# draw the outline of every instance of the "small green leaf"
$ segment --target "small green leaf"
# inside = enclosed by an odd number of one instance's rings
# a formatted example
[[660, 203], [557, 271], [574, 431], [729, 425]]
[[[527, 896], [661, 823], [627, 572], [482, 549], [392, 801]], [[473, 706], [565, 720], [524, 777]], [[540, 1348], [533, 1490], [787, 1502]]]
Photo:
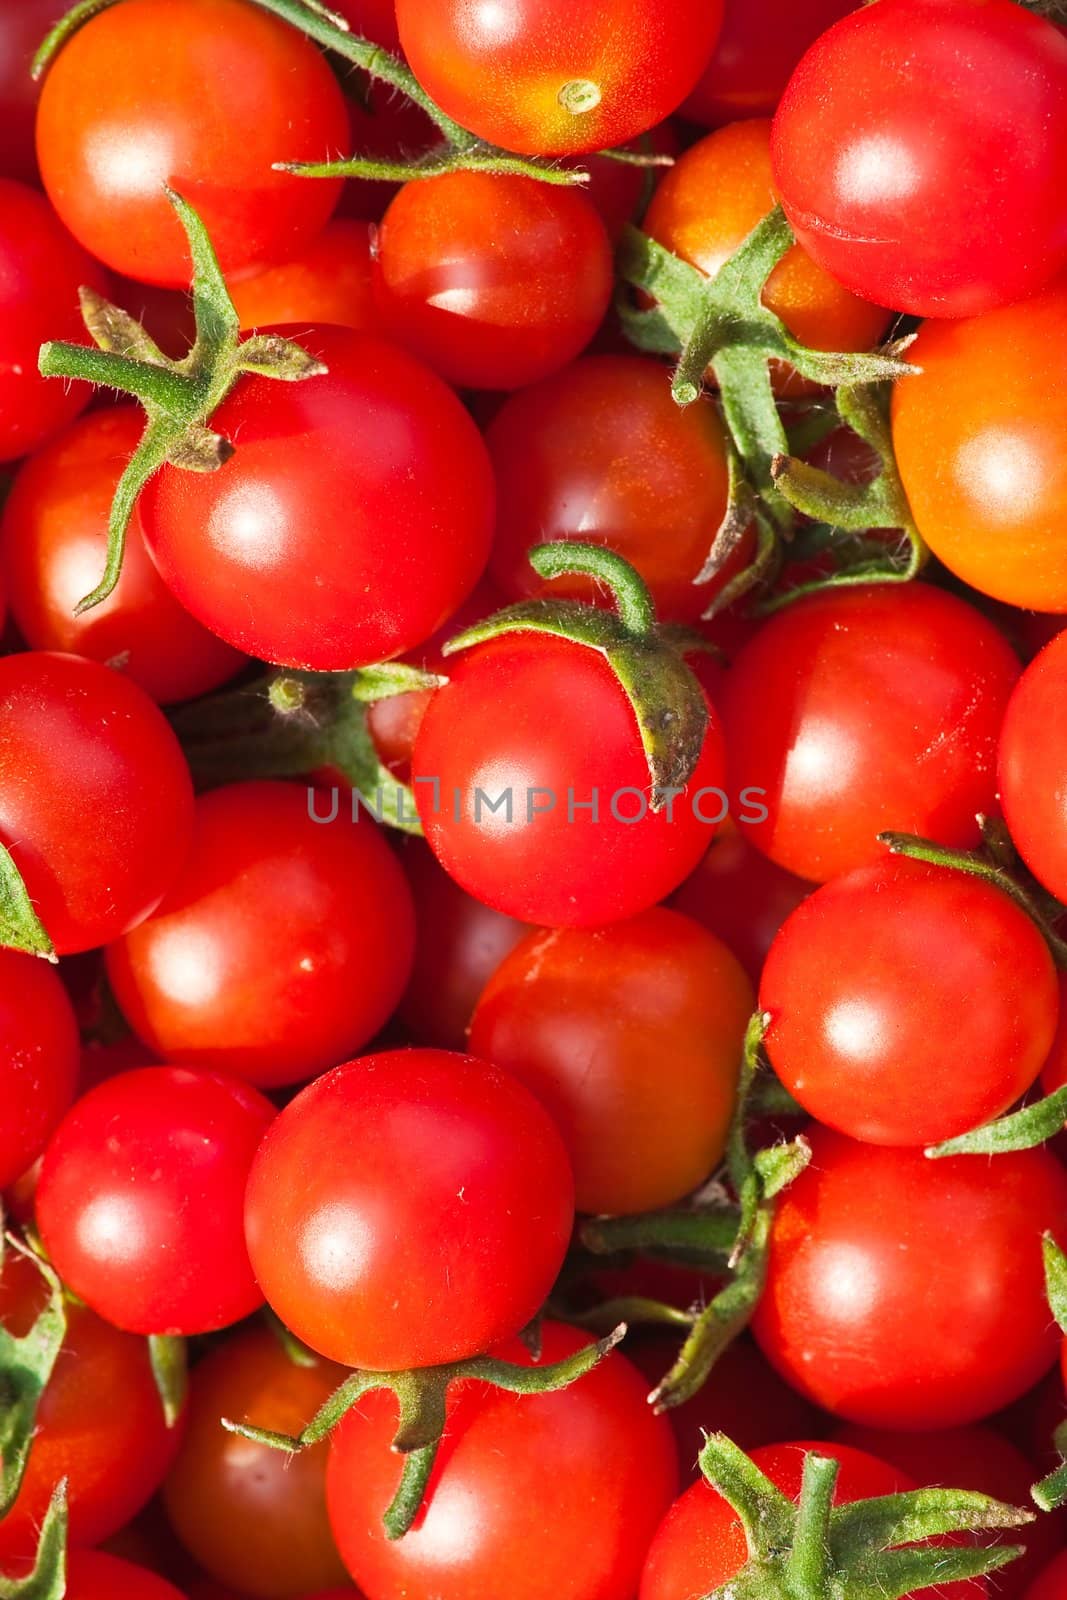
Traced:
[[33, 1568], [27, 1576], [17, 1579], [0, 1574], [0, 1600], [62, 1600], [66, 1592], [67, 1486], [65, 1478], [54, 1489], [42, 1526]]
[[7, 1244], [35, 1266], [48, 1287], [48, 1299], [28, 1333], [19, 1339], [0, 1325], [0, 1519], [8, 1513], [18, 1494], [29, 1457], [39, 1401], [50, 1379], [66, 1333], [67, 1321], [62, 1285], [50, 1265], [27, 1248], [15, 1235], [7, 1234]]
[[1061, 1332], [1067, 1333], [1067, 1256], [1050, 1233], [1045, 1233], [1042, 1243], [1047, 1297], [1051, 1311]]
[[154, 1335], [148, 1337], [149, 1358], [154, 1381], [161, 1401], [166, 1425], [169, 1430], [175, 1426], [184, 1408], [188, 1387], [186, 1342], [182, 1337]]
[[962, 1135], [926, 1148], [925, 1155], [932, 1159], [970, 1154], [989, 1155], [1031, 1149], [1046, 1142], [1060, 1132], [1067, 1123], [1067, 1085], [1046, 1097], [1020, 1110]]
[[411, 692], [418, 692], [443, 686], [449, 680], [445, 676], [429, 672], [402, 662], [389, 662], [360, 669], [354, 674], [352, 693], [357, 702], [371, 704], [383, 699]]
[[791, 1542], [796, 1516], [796, 1507], [740, 1448], [722, 1432], [708, 1435], [699, 1458], [699, 1467], [704, 1478], [728, 1502], [740, 1519], [744, 1528], [751, 1558], [766, 1560], [774, 1549], [786, 1548]]
[[21, 875], [9, 851], [0, 844], [0, 946], [38, 956], [53, 962], [57, 960], [52, 942], [35, 911]]

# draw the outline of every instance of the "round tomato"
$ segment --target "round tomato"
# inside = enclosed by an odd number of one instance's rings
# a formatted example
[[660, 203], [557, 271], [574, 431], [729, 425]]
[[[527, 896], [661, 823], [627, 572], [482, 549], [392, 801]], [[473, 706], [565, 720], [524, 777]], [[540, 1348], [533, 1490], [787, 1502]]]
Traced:
[[147, 553], [136, 509], [129, 533], [120, 581], [106, 601], [77, 617], [74, 608], [99, 582], [106, 561], [108, 517], [117, 482], [144, 429], [144, 418], [135, 407], [121, 406], [85, 416], [29, 459], [18, 472], [0, 518], [0, 554], [12, 613], [23, 637], [35, 649], [68, 651], [111, 664], [163, 704], [208, 693], [239, 671], [245, 658], [186, 614], [163, 583]]
[[1000, 794], [1005, 816], [1013, 838], [1024, 860], [1046, 888], [1060, 900], [1067, 900], [1067, 676], [1067, 632], [1055, 637], [1026, 669], [1008, 705], [1001, 733], [999, 759]]
[[687, 790], [655, 813], [648, 803], [649, 772], [634, 713], [611, 667], [596, 650], [539, 633], [502, 636], [458, 656], [448, 684], [434, 694], [417, 736], [413, 762], [419, 811], [428, 842], [447, 871], [473, 896], [519, 920], [552, 926], [591, 925], [617, 921], [645, 910], [669, 893], [695, 867], [724, 811], [722, 743], [715, 720], [710, 721], [701, 755]]
[[699, 82], [680, 109], [683, 116], [706, 126], [716, 126], [739, 118], [768, 116], [774, 112], [784, 88], [805, 50], [830, 26], [856, 7], [856, 0], [806, 0], [799, 6], [792, 0], [725, 0], [724, 20], [715, 49]]
[[414, 938], [414, 912], [404, 873], [370, 816], [340, 812], [332, 823], [313, 820], [306, 785], [254, 781], [223, 787], [198, 798], [190, 854], [158, 912], [107, 951], [108, 976], [121, 1010], [136, 1033], [161, 1059], [231, 1073], [264, 1088], [302, 1080], [341, 1061], [369, 1040], [389, 1018], [410, 975]]
[[39, 917], [60, 954], [93, 948], [126, 931], [155, 909], [180, 866], [189, 839], [193, 806], [189, 771], [176, 738], [157, 707], [138, 686], [100, 664], [67, 655], [33, 651], [0, 659], [0, 838], [12, 854]]
[[244, 0], [128, 0], [88, 20], [61, 49], [44, 80], [37, 119], [37, 150], [44, 187], [63, 222], [92, 254], [129, 277], [185, 289], [190, 281], [190, 261], [185, 234], [165, 194], [169, 183], [199, 212], [226, 274], [288, 258], [326, 224], [340, 193], [340, 181], [311, 181], [273, 169], [278, 161], [327, 160], [347, 145], [348, 120], [341, 91], [323, 55], [295, 29]]
[[185, 1600], [183, 1594], [169, 1582], [148, 1569], [104, 1552], [95, 1550], [72, 1552], [68, 1560], [64, 1600]]
[[497, 478], [497, 526], [490, 566], [491, 577], [510, 599], [552, 594], [590, 600], [602, 591], [593, 580], [576, 574], [548, 581], [541, 579], [527, 560], [530, 549], [543, 541], [574, 540], [603, 544], [632, 564], [649, 587], [661, 619], [694, 622], [709, 605], [725, 576], [710, 584], [695, 584], [727, 508], [728, 484], [725, 433], [715, 405], [707, 396], [683, 410], [674, 403], [665, 367], [646, 357], [605, 355], [586, 358], [508, 400], [487, 429], [486, 440]]
[[1040, 1241], [1045, 1229], [1065, 1236], [1067, 1177], [1056, 1158], [1043, 1148], [985, 1158], [966, 1155], [929, 1161], [921, 1151], [858, 1144], [829, 1129], [811, 1128], [812, 1163], [780, 1198], [772, 1229], [767, 1285], [752, 1327], [771, 1363], [803, 1394], [841, 1417], [879, 1427], [931, 1429], [979, 1420], [1023, 1394], [1055, 1360], [1061, 1338], [1047, 1308]]
[[752, 986], [734, 956], [702, 927], [677, 913], [657, 907], [632, 920], [595, 930], [565, 929], [531, 933], [500, 965], [480, 998], [470, 1028], [470, 1050], [516, 1074], [551, 1112], [567, 1143], [575, 1175], [577, 1208], [592, 1213], [639, 1213], [675, 1203], [709, 1179], [723, 1153], [733, 1109], [743, 1038], [754, 1000]]
[[1057, 1029], [1041, 1072], [1041, 1083], [1044, 1094], [1048, 1095], [1067, 1084], [1067, 972], [1061, 970], [1058, 976], [1059, 990], [1059, 1017]]
[[997, 627], [960, 600], [922, 582], [904, 586], [863, 586], [829, 590], [798, 601], [772, 618], [738, 653], [725, 682], [721, 703], [733, 786], [759, 790], [767, 815], [745, 824], [745, 837], [782, 866], [804, 878], [820, 882], [883, 857], [876, 835], [885, 830], [915, 833], [946, 845], [971, 847], [980, 841], [976, 815], [996, 806], [995, 748], [1001, 717], [1021, 668]]
[[809, 255], [851, 291], [878, 304], [920, 316], [967, 317], [1035, 292], [1067, 263], [1067, 39], [1053, 25], [1009, 0], [881, 0], [877, 6], [862, 6], [822, 35], [805, 54], [786, 88], [775, 119], [772, 146], [775, 182], [795, 234]]
[[[614, 1352], [579, 1381], [556, 1393], [523, 1397], [467, 1382], [449, 1392], [447, 1425], [422, 1509], [412, 1529], [400, 1541], [387, 1541], [380, 1520], [398, 1486], [401, 1466], [389, 1444], [397, 1426], [396, 1400], [385, 1390], [372, 1393], [344, 1418], [331, 1439], [326, 1485], [330, 1518], [345, 1563], [368, 1600], [501, 1600], [542, 1600], [547, 1593], [571, 1600], [632, 1600], [648, 1541], [677, 1487], [677, 1468], [670, 1426], [646, 1406], [644, 1380], [623, 1356]], [[543, 1325], [543, 1360], [554, 1362], [570, 1356], [589, 1342], [587, 1335], [552, 1322]], [[521, 1365], [531, 1365], [530, 1353], [516, 1340], [494, 1354]]]
[[1067, 512], [1067, 380], [1054, 356], [1067, 334], [1067, 286], [1059, 285], [1024, 303], [961, 322], [927, 322], [907, 356], [921, 371], [898, 382], [893, 395], [893, 441], [900, 472], [918, 528], [940, 560], [972, 587], [1010, 604], [1061, 613], [1067, 610], [1067, 552], [1062, 531]]
[[212, 428], [239, 445], [233, 457], [213, 473], [194, 473], [166, 465], [149, 483], [140, 502], [146, 542], [168, 586], [195, 617], [234, 646], [273, 663], [325, 671], [364, 666], [407, 651], [434, 633], [473, 588], [487, 559], [493, 516], [492, 472], [478, 431], [454, 394], [426, 368], [396, 347], [348, 329], [298, 326], [285, 330], [328, 366], [327, 374], [290, 384], [257, 377], [243, 380], [211, 418]]
[[271, 1307], [313, 1349], [346, 1365], [391, 1371], [464, 1359], [521, 1330], [540, 1308], [563, 1261], [573, 1217], [573, 1182], [563, 1144], [548, 1115], [520, 1082], [484, 1062], [448, 1052], [420, 1049], [371, 1055], [338, 1067], [303, 1090], [280, 1115], [257, 1155], [247, 1188], [246, 1231], [254, 1270]]
[[80, 1049], [76, 1017], [62, 982], [53, 968], [39, 959], [7, 949], [0, 949], [0, 1103], [5, 1108], [0, 1123], [0, 1190], [19, 1179], [35, 1161], [73, 1097], [78, 1073]]
[[11, 461], [34, 449], [78, 415], [93, 395], [89, 384], [47, 379], [38, 373], [38, 352], [43, 341], [54, 339], [85, 343], [86, 335], [79, 308], [78, 289], [84, 285], [102, 293], [108, 288], [105, 274], [64, 229], [44, 197], [22, 184], [0, 177], [0, 462]]
[[372, 224], [362, 221], [344, 218], [330, 222], [296, 257], [227, 285], [243, 330], [305, 322], [339, 325], [370, 333], [377, 326], [373, 301]]
[[326, 1442], [291, 1456], [225, 1431], [219, 1423], [222, 1417], [296, 1435], [347, 1376], [344, 1370], [322, 1360], [296, 1365], [271, 1329], [255, 1327], [239, 1332], [208, 1353], [192, 1370], [186, 1436], [163, 1491], [168, 1517], [183, 1544], [207, 1572], [258, 1600], [280, 1600], [343, 1581], [345, 1574], [330, 1533], [325, 1500]]
[[[713, 277], [772, 208], [777, 198], [771, 171], [769, 120], [753, 119], [726, 126], [689, 148], [660, 180], [643, 225], [651, 237], [709, 277]], [[762, 294], [763, 302], [801, 343], [822, 350], [863, 351], [879, 342], [888, 321], [887, 313], [850, 293], [798, 246], [792, 247], [772, 271]], [[818, 387], [787, 368], [775, 374], [775, 388], [788, 395], [817, 392]]]
[[835, 879], [807, 899], [787, 920], [771, 947], [760, 983], [759, 1009], [770, 1017], [764, 1042], [779, 1079], [811, 1115], [854, 1138], [881, 1145], [917, 1146], [946, 1140], [989, 1122], [1010, 1108], [1034, 1082], [1047, 1056], [1058, 1024], [1059, 986], [1049, 948], [1034, 922], [1004, 892], [977, 877], [907, 860], [890, 859]]
[[[184, 1415], [175, 1427], [167, 1428], [145, 1341], [109, 1325], [85, 1306], [67, 1300], [67, 1330], [51, 1376], [39, 1401], [27, 1467], [15, 1504], [0, 1523], [0, 1570], [9, 1561], [30, 1557], [36, 1550], [40, 1527], [57, 1481], [66, 1478], [70, 1543], [76, 1547], [98, 1543], [124, 1526], [155, 1492], [170, 1467], [182, 1437]], [[0, 1324], [11, 1335], [24, 1338], [47, 1299], [48, 1290], [38, 1269], [24, 1257], [8, 1249], [0, 1276]]]
[[375, 255], [375, 284], [379, 309], [392, 336], [452, 384], [479, 389], [512, 389], [536, 381], [566, 365], [588, 345], [607, 312], [613, 288], [612, 253], [606, 230], [591, 201], [577, 189], [551, 186], [523, 177], [459, 171], [406, 184], [391, 202], [381, 224]]
[[37, 1192], [37, 1217], [44, 1246], [65, 1283], [102, 1317], [132, 1333], [177, 1335], [209, 1332], [247, 1316], [263, 1302], [246, 1254], [241, 1221], [244, 1190], [253, 1155], [274, 1115], [274, 1107], [252, 1087], [221, 1075], [150, 1066], [110, 1078], [82, 1097], [66, 1116], [47, 1147]]

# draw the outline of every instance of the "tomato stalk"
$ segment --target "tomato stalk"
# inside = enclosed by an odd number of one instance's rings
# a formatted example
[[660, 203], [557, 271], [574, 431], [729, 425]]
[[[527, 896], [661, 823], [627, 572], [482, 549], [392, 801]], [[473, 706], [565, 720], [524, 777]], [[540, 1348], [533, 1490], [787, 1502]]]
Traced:
[[[1061, 1332], [1067, 1334], [1067, 1257], [1050, 1233], [1043, 1237], [1043, 1253], [1047, 1297], [1050, 1309]], [[1039, 1508], [1047, 1512], [1055, 1510], [1067, 1502], [1067, 1432], [1061, 1423], [1055, 1434], [1056, 1446], [1063, 1458], [1060, 1465], [1031, 1488], [1032, 1497]]]
[[167, 1428], [173, 1428], [181, 1414], [187, 1397], [188, 1379], [186, 1341], [182, 1337], [166, 1335], [150, 1335], [147, 1340], [150, 1367], [163, 1410]]
[[521, 1396], [558, 1392], [591, 1371], [624, 1337], [625, 1327], [619, 1326], [606, 1337], [559, 1362], [541, 1367], [520, 1366], [486, 1356], [440, 1366], [394, 1373], [358, 1371], [345, 1380], [298, 1436], [289, 1436], [224, 1418], [221, 1423], [228, 1431], [276, 1449], [295, 1453], [326, 1438], [342, 1417], [368, 1393], [386, 1388], [396, 1396], [400, 1417], [392, 1448], [405, 1457], [401, 1482], [382, 1522], [389, 1540], [399, 1539], [409, 1530], [421, 1506], [445, 1426], [448, 1390], [453, 1383], [478, 1382]]
[[[10, 1511], [20, 1490], [29, 1457], [40, 1398], [51, 1377], [68, 1326], [62, 1284], [50, 1265], [12, 1234], [5, 1235], [7, 1244], [34, 1264], [48, 1287], [48, 1299], [28, 1332], [19, 1339], [0, 1325], [0, 1519]], [[0, 1598], [5, 1593], [0, 1579]]]
[[17, 1580], [0, 1573], [0, 1600], [63, 1600], [66, 1590], [66, 1550], [67, 1526], [66, 1480], [62, 1480], [55, 1488], [42, 1526], [32, 1572]]

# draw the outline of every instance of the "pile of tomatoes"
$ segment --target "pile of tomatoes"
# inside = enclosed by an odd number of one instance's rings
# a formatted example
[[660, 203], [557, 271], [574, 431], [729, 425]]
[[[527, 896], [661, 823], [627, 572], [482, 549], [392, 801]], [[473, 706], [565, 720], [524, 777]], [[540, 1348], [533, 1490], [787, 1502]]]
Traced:
[[1067, 32], [1033, 0], [82, 0], [3, 0], [0, 31], [0, 1081], [0, 1597], [45, 1600], [896, 1600], [932, 1587], [949, 1600], [1065, 1600], [1066, 1407], [1059, 1365], [1067, 1308], [1067, 448]]

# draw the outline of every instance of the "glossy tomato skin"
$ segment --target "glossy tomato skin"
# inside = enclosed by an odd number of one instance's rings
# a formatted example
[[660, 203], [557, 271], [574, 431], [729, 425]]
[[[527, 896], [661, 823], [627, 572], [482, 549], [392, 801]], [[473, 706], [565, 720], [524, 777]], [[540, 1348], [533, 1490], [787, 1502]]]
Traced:
[[932, 317], [970, 316], [1020, 299], [1044, 286], [1067, 260], [1067, 36], [1008, 0], [892, 0], [875, 8], [861, 7], [821, 36], [807, 51], [786, 88], [775, 119], [772, 150], [776, 185], [797, 238], [812, 257], [857, 295], [897, 310]]
[[723, 23], [713, 54], [699, 82], [680, 109], [683, 116], [702, 125], [714, 127], [740, 118], [769, 116], [774, 112], [782, 93], [803, 53], [823, 32], [856, 7], [855, 0], [807, 0], [800, 6], [789, 0], [726, 0]]
[[[489, 142], [525, 154], [559, 155], [618, 147], [663, 120], [691, 90], [708, 59], [722, 23], [722, 0], [678, 0], [667, 8], [651, 0], [622, 0], [578, 11], [564, 0], [508, 0], [502, 9], [473, 7], [461, 0], [398, 0], [396, 11], [401, 43], [415, 74], [439, 106], [463, 126]], [[567, 109], [568, 90], [581, 82], [591, 87], [583, 110]]]
[[[185, 1424], [184, 1412], [174, 1428], [167, 1428], [144, 1341], [109, 1325], [86, 1307], [67, 1300], [67, 1330], [53, 1372], [40, 1400], [26, 1474], [12, 1509], [0, 1523], [0, 1571], [8, 1561], [31, 1557], [36, 1550], [40, 1527], [57, 1481], [66, 1478], [70, 1544], [76, 1548], [105, 1540], [126, 1524], [158, 1488], [177, 1452]], [[9, 1248], [0, 1277], [0, 1323], [11, 1335], [25, 1337], [48, 1295], [36, 1266]]]
[[890, 859], [835, 879], [812, 895], [786, 922], [771, 947], [760, 983], [760, 1010], [770, 1017], [764, 1042], [777, 1076], [811, 1115], [855, 1139], [882, 1145], [921, 1146], [957, 1136], [1002, 1115], [1033, 1084], [1049, 1052], [1058, 1025], [1059, 985], [1047, 943], [1032, 919], [996, 887], [970, 875], [908, 860]]
[[938, 557], [957, 575], [981, 592], [1014, 605], [1061, 613], [1067, 610], [1067, 554], [1061, 532], [1067, 510], [1066, 421], [1067, 382], [1055, 354], [1067, 333], [1067, 284], [1060, 283], [1026, 302], [960, 322], [925, 323], [908, 356], [922, 371], [897, 383], [893, 398], [893, 442], [903, 482], [920, 531]]
[[107, 951], [107, 970], [113, 992], [129, 1024], [149, 1048], [166, 1061], [230, 1073], [264, 1088], [300, 1081], [335, 1064], [368, 1041], [389, 1018], [412, 969], [414, 909], [403, 873], [377, 824], [364, 812], [355, 823], [341, 810], [333, 823], [312, 821], [306, 785], [277, 782], [225, 785], [198, 798], [191, 849], [184, 867], [156, 914]]
[[100, 1084], [77, 1102], [48, 1144], [37, 1192], [37, 1217], [44, 1244], [63, 1281], [105, 1319], [136, 1334], [189, 1334], [213, 1331], [252, 1313], [262, 1302], [246, 1253], [241, 1223], [244, 1188], [253, 1155], [275, 1113], [272, 1104], [250, 1086], [220, 1075], [168, 1067], [150, 1067], [123, 1073]]
[[[633, 712], [614, 675], [597, 651], [544, 636], [511, 634], [458, 656], [448, 685], [436, 692], [419, 729], [414, 756], [417, 800], [427, 840], [445, 869], [472, 895], [513, 918], [550, 926], [594, 926], [638, 914], [669, 894], [696, 864], [723, 812], [721, 740], [713, 714], [699, 760], [686, 793], [655, 814], [647, 806], [649, 775]], [[493, 801], [511, 789], [512, 823], [502, 808], [494, 817], [478, 796], [479, 790]], [[596, 789], [597, 815], [588, 809]]]
[[978, 1421], [1025, 1392], [1055, 1360], [1060, 1336], [1048, 1315], [1041, 1259], [1041, 1234], [1047, 1229], [1063, 1236], [1067, 1214], [1067, 1174], [1045, 1148], [999, 1155], [993, 1163], [969, 1155], [929, 1161], [921, 1151], [861, 1145], [825, 1128], [811, 1127], [812, 1163], [781, 1198], [772, 1231], [767, 1288], [752, 1325], [760, 1345], [781, 1374], [811, 1400], [846, 1420], [912, 1431]]
[[565, 366], [588, 345], [607, 312], [613, 288], [612, 253], [605, 227], [591, 201], [577, 189], [544, 184], [528, 178], [460, 171], [405, 184], [393, 199], [381, 223], [375, 255], [375, 284], [378, 305], [390, 334], [451, 384], [472, 389], [510, 390], [538, 380]]
[[73, 1097], [78, 1074], [80, 1047], [76, 1018], [62, 982], [52, 967], [34, 957], [6, 949], [0, 951], [0, 1105], [4, 1107], [0, 1125], [0, 1191], [22, 1177], [38, 1156]]
[[[691, 146], [659, 180], [643, 226], [656, 241], [712, 278], [775, 204], [777, 197], [771, 171], [769, 120], [756, 118], [730, 124]], [[801, 343], [823, 350], [862, 351], [876, 344], [885, 330], [889, 314], [849, 292], [797, 245], [791, 248], [770, 274], [761, 299]], [[775, 389], [789, 396], [816, 392], [819, 387], [786, 368], [775, 373]]]
[[725, 435], [716, 407], [707, 396], [683, 410], [672, 399], [667, 371], [658, 361], [635, 355], [588, 356], [509, 399], [488, 427], [485, 437], [497, 479], [497, 525], [490, 565], [491, 577], [510, 600], [552, 594], [588, 600], [599, 592], [594, 582], [579, 576], [543, 581], [531, 567], [528, 552], [540, 542], [570, 539], [603, 544], [631, 563], [649, 587], [663, 620], [693, 622], [708, 608], [717, 585], [695, 583], [727, 509], [728, 481]]
[[141, 1566], [101, 1551], [74, 1551], [69, 1559], [65, 1600], [185, 1600], [182, 1592], [164, 1578]]
[[303, 322], [344, 326], [367, 332], [374, 331], [377, 320], [373, 301], [372, 224], [352, 218], [333, 219], [298, 255], [228, 285], [243, 330]]
[[344, 1580], [345, 1572], [331, 1537], [325, 1502], [326, 1441], [291, 1457], [227, 1432], [219, 1424], [222, 1417], [289, 1434], [297, 1434], [347, 1376], [344, 1369], [320, 1360], [298, 1366], [270, 1328], [252, 1327], [235, 1334], [198, 1361], [191, 1374], [188, 1423], [183, 1445], [165, 1483], [164, 1500], [170, 1521], [183, 1544], [207, 1572], [258, 1600], [286, 1600]]
[[93, 948], [129, 929], [155, 909], [181, 863], [189, 838], [192, 819], [192, 786], [184, 755], [160, 711], [138, 686], [102, 665], [73, 656], [29, 651], [0, 659], [0, 838], [10, 850], [38, 914], [60, 955]]
[[920, 581], [902, 588], [866, 587], [833, 590], [802, 599], [772, 618], [739, 652], [726, 679], [721, 701], [733, 785], [764, 789], [768, 818], [745, 825], [745, 837], [786, 869], [804, 878], [821, 882], [884, 856], [876, 835], [885, 830], [915, 833], [949, 846], [972, 847], [980, 839], [976, 816], [996, 808], [995, 748], [1001, 717], [1020, 670], [1017, 659], [996, 627], [963, 602]]
[[[422, 1511], [410, 1532], [396, 1542], [387, 1541], [380, 1520], [399, 1483], [400, 1465], [389, 1447], [398, 1420], [393, 1395], [376, 1391], [344, 1418], [332, 1437], [327, 1478], [328, 1507], [339, 1547], [353, 1578], [370, 1600], [496, 1600], [504, 1587], [511, 1600], [540, 1600], [548, 1593], [570, 1600], [632, 1600], [644, 1553], [657, 1522], [676, 1491], [677, 1469], [669, 1424], [647, 1408], [643, 1378], [621, 1354], [612, 1353], [591, 1373], [559, 1393], [537, 1396], [508, 1395], [481, 1385], [465, 1384], [450, 1390], [448, 1422]], [[543, 1328], [544, 1360], [560, 1361], [589, 1343], [589, 1335], [550, 1321]], [[530, 1353], [517, 1340], [494, 1353], [521, 1365], [531, 1365]]]
[[419, 1049], [371, 1055], [342, 1065], [307, 1087], [284, 1110], [258, 1153], [248, 1184], [245, 1228], [254, 1269], [270, 1305], [299, 1338], [330, 1359], [378, 1371], [464, 1360], [524, 1327], [544, 1301], [562, 1262], [573, 1218], [573, 1181], [563, 1144], [548, 1115], [518, 1080], [483, 1062], [449, 1052]]
[[1067, 842], [1064, 837], [1067, 809], [1067, 633], [1054, 638], [1026, 669], [1008, 705], [1001, 733], [999, 757], [1000, 792], [1005, 815], [1012, 837], [1028, 866], [1051, 893], [1061, 900], [1067, 897]]
[[105, 272], [71, 237], [42, 195], [22, 183], [0, 177], [0, 462], [12, 461], [34, 449], [76, 417], [88, 403], [93, 392], [88, 384], [42, 377], [37, 370], [40, 344], [53, 339], [81, 343], [88, 342], [79, 310], [78, 291], [83, 284], [105, 294], [108, 286]]
[[493, 515], [493, 485], [486, 451], [474, 424], [448, 386], [396, 346], [346, 329], [297, 325], [283, 330], [328, 366], [328, 373], [292, 385], [261, 378], [244, 379], [212, 417], [212, 428], [239, 443], [232, 458], [210, 475], [164, 467], [150, 482], [140, 500], [146, 542], [168, 586], [191, 613], [234, 646], [274, 663], [325, 671], [371, 664], [411, 649], [435, 632], [473, 588], [487, 560]]
[[579, 1211], [629, 1215], [673, 1204], [708, 1180], [722, 1155], [734, 1106], [738, 1064], [754, 996], [750, 981], [728, 949], [697, 924], [675, 912], [658, 907], [605, 929], [561, 929], [533, 932], [500, 964], [479, 1000], [470, 1028], [470, 1049], [518, 1076], [546, 1106], [564, 1135], [574, 1170]]
[[127, 0], [120, 9], [101, 12], [69, 39], [45, 78], [38, 111], [37, 149], [44, 186], [60, 217], [84, 246], [118, 272], [152, 283], [186, 289], [191, 268], [184, 234], [163, 190], [169, 182], [199, 211], [225, 274], [288, 258], [326, 224], [340, 193], [340, 181], [311, 181], [273, 170], [275, 161], [327, 160], [347, 143], [347, 117], [340, 89], [322, 53], [294, 29], [240, 0]]
[[144, 430], [144, 414], [133, 406], [119, 406], [82, 417], [30, 458], [18, 472], [0, 518], [0, 555], [12, 612], [23, 638], [35, 649], [67, 651], [106, 663], [121, 662], [120, 670], [160, 704], [206, 695], [240, 670], [246, 659], [195, 621], [176, 601], [161, 579], [146, 551], [136, 508], [128, 536], [120, 579], [110, 597], [79, 617], [74, 608], [100, 581], [106, 561], [108, 516], [117, 483]]

